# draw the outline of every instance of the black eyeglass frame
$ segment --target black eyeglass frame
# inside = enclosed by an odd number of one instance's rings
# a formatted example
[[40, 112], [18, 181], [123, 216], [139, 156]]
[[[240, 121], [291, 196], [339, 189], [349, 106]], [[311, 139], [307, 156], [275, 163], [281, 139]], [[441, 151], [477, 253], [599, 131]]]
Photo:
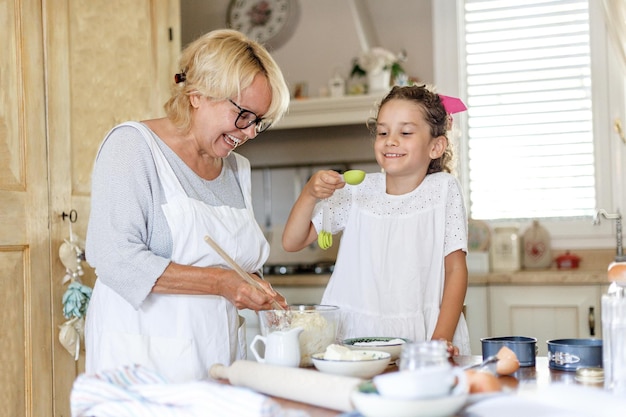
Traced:
[[[239, 114], [238, 114], [234, 124], [237, 129], [246, 129], [255, 123], [255, 130], [257, 134], [261, 133], [265, 131], [272, 125], [272, 121], [264, 118], [258, 117], [257, 114], [238, 105], [231, 99], [227, 100], [234, 105], [239, 110]], [[248, 114], [252, 115], [254, 119], [246, 121], [249, 118]], [[243, 120], [243, 124], [242, 126], [239, 120]], [[242, 115], [244, 118], [242, 119]]]

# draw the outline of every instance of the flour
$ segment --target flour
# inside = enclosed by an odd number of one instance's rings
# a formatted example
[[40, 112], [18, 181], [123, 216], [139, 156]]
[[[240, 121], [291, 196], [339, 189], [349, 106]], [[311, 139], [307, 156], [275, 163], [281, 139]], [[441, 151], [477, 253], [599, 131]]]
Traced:
[[300, 339], [301, 361], [300, 366], [312, 366], [313, 364], [311, 357], [314, 353], [324, 352], [327, 347], [335, 342], [336, 334], [336, 326], [334, 321], [327, 321], [318, 311], [292, 311], [291, 324], [291, 328], [301, 327], [305, 330], [300, 334]]

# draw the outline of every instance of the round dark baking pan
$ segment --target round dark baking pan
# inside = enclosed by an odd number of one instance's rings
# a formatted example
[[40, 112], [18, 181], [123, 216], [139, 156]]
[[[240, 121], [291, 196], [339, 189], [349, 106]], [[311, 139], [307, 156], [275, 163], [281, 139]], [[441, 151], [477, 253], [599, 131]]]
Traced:
[[512, 350], [516, 355], [520, 363], [520, 366], [525, 367], [535, 366], [535, 362], [537, 351], [536, 338], [520, 336], [506, 336], [502, 337], [495, 337], [481, 338], [483, 360], [491, 356], [497, 355], [500, 349], [505, 346]]
[[602, 339], [586, 339], [556, 339], [547, 341], [549, 365], [549, 368], [564, 371], [575, 371], [579, 368], [590, 368], [597, 367], [601, 368], [603, 366], [602, 351]]

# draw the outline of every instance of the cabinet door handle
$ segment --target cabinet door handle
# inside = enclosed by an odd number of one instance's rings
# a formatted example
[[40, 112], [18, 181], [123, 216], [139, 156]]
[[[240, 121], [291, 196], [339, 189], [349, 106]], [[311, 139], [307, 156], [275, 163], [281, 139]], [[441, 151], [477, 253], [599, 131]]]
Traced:
[[595, 336], [595, 310], [593, 306], [589, 308], [588, 323], [590, 336]]

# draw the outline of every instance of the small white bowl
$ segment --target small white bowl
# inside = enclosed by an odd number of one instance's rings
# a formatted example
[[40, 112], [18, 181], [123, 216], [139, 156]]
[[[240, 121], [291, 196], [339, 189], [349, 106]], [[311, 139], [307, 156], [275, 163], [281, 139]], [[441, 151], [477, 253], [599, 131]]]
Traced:
[[378, 392], [383, 396], [390, 399], [411, 400], [423, 400], [442, 397], [464, 393], [468, 392], [467, 378], [465, 372], [462, 368], [448, 365], [436, 366], [407, 371], [388, 372], [382, 375], [378, 375], [373, 378], [373, 382]]
[[415, 400], [408, 400], [392, 399], [384, 397], [377, 393], [373, 387], [372, 383], [368, 381], [361, 384], [352, 392], [351, 397], [352, 404], [364, 417], [447, 417], [455, 415], [466, 403], [468, 399], [468, 394], [464, 393], [431, 399]]
[[[343, 340], [342, 344], [352, 349], [356, 349], [360, 350], [363, 349], [380, 351], [390, 353], [391, 355], [391, 360], [394, 361], [400, 357], [403, 345], [410, 342], [409, 339], [394, 337], [361, 337], [357, 338], [352, 338]], [[402, 342], [391, 344], [389, 342], [395, 340], [401, 340]]]
[[356, 360], [344, 360], [324, 359], [325, 352], [313, 354], [312, 358], [314, 366], [321, 372], [338, 375], [369, 379], [383, 372], [390, 362], [391, 356], [389, 353], [370, 350], [357, 350], [358, 354], [364, 356]]

